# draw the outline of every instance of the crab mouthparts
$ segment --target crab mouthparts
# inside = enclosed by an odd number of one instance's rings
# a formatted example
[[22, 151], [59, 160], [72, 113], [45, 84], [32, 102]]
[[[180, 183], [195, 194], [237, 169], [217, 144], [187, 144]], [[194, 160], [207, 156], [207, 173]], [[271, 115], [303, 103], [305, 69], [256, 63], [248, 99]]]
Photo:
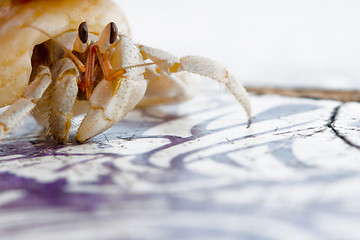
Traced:
[[89, 99], [93, 88], [95, 78], [94, 73], [96, 57], [96, 46], [94, 45], [89, 45], [88, 50], [88, 52], [85, 65], [85, 71], [82, 78], [79, 83], [79, 87], [81, 91], [86, 93], [86, 98]]

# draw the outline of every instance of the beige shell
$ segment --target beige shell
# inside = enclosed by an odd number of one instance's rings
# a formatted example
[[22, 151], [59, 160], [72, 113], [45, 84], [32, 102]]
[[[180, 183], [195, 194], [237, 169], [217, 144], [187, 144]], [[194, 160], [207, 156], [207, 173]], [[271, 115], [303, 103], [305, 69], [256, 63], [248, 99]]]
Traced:
[[116, 4], [109, 0], [5, 0], [1, 0], [0, 7], [0, 108], [12, 103], [22, 95], [28, 83], [31, 71], [31, 57], [34, 46], [47, 40], [49, 38], [34, 28], [30, 28], [29, 25], [35, 26], [45, 31], [53, 37], [69, 30], [77, 29], [81, 22], [86, 21], [89, 27], [89, 31], [95, 34], [99, 34], [107, 23], [114, 21], [117, 25], [120, 33], [129, 35], [130, 31], [126, 20], [122, 12]]

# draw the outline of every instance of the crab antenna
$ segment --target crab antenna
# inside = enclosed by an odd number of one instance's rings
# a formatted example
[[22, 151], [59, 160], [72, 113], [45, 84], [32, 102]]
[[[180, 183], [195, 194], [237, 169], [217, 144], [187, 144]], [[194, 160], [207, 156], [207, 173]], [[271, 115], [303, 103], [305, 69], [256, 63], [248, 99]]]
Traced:
[[52, 36], [42, 29], [32, 25], [27, 26], [31, 28], [32, 28], [42, 33], [48, 37], [52, 40], [56, 42], [65, 52], [70, 58], [70, 59], [74, 61], [74, 62], [79, 68], [82, 72], [85, 72], [85, 67], [81, 61], [72, 53], [72, 51], [65, 47], [60, 41], [56, 39]]
[[123, 67], [124, 70], [134, 68], [146, 66], [152, 65], [164, 62], [166, 62], [166, 60], [160, 60], [158, 61], [153, 62], [149, 63], [146, 63], [134, 65]]

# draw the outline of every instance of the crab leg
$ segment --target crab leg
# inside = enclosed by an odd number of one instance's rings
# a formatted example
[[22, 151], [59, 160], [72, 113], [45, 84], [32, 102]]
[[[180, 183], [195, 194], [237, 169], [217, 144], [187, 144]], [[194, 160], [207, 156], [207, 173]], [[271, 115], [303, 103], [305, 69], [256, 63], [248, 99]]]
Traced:
[[43, 66], [39, 67], [39, 71], [40, 70], [35, 79], [26, 89], [22, 97], [14, 102], [0, 117], [0, 140], [3, 135], [11, 130], [17, 126], [25, 116], [29, 114], [31, 110], [35, 107], [37, 102], [41, 99], [44, 93], [49, 86], [51, 82], [51, 74], [49, 68]]
[[[147, 82], [144, 78], [143, 74], [145, 70], [144, 66], [143, 67], [131, 68], [121, 74], [111, 81], [103, 79], [95, 88], [89, 99], [90, 107], [77, 132], [76, 139], [79, 142], [84, 142], [111, 127], [123, 118], [134, 108], [144, 95], [147, 86]], [[112, 59], [113, 67], [120, 69], [124, 66], [131, 66], [141, 64], [143, 63], [138, 49], [131, 39], [125, 36], [121, 36], [121, 39], [114, 50], [117, 53], [113, 55], [120, 59]]]
[[79, 74], [76, 66], [69, 58], [65, 58], [58, 61], [52, 68], [52, 77], [54, 81], [54, 85], [52, 91], [52, 96], [50, 102], [49, 126], [49, 130], [52, 136], [59, 142], [65, 142], [68, 137], [68, 133], [71, 125], [72, 109], [77, 96], [78, 90], [78, 86], [77, 82], [79, 77]]
[[248, 118], [248, 126], [250, 125], [252, 120], [251, 113], [251, 108], [247, 93], [245, 89], [242, 85], [240, 81], [231, 74], [230, 74], [226, 68], [217, 62], [213, 60], [207, 58], [195, 56], [186, 56], [179, 59], [164, 51], [158, 49], [147, 47], [148, 46], [139, 45], [139, 48], [144, 60], [149, 59], [154, 62], [158, 62], [162, 60], [166, 60], [166, 62], [161, 62], [157, 65], [165, 72], [169, 74], [185, 71], [211, 78], [225, 85], [243, 107], [247, 114]]
[[147, 91], [143, 98], [137, 106], [137, 107], [142, 108], [149, 107], [162, 104], [168, 104], [181, 102], [190, 99], [196, 95], [198, 87], [198, 82], [194, 75], [188, 72], [184, 71], [173, 74], [167, 72], [153, 65], [151, 66], [147, 66], [144, 75], [145, 79], [149, 81]]

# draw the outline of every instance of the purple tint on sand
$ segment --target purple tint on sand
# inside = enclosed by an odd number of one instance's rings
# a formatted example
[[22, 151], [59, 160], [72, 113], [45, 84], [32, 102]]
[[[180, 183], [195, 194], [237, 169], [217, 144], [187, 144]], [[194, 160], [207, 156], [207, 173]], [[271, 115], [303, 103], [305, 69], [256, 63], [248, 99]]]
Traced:
[[91, 211], [104, 201], [104, 197], [96, 194], [66, 192], [66, 188], [68, 184], [65, 179], [59, 179], [55, 181], [47, 183], [41, 183], [33, 179], [19, 177], [11, 173], [0, 173], [0, 193], [12, 190], [22, 190], [25, 196], [21, 198], [1, 206], [0, 209], [23, 208], [51, 207], [68, 208], [77, 211]]

